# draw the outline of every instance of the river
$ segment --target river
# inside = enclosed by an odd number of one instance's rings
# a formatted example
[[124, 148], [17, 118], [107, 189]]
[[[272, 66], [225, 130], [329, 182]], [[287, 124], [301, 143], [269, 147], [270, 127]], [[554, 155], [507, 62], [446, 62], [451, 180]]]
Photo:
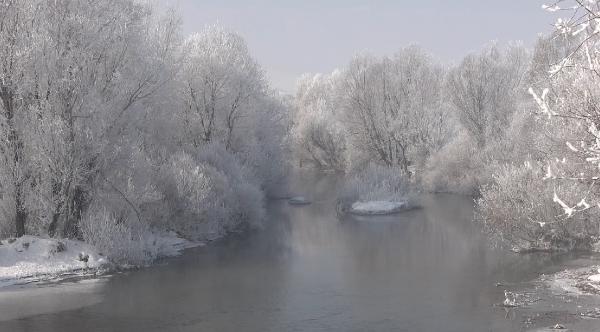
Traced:
[[[345, 331], [513, 331], [532, 330], [562, 323], [579, 330], [600, 330], [600, 320], [579, 318], [576, 313], [582, 305], [592, 307], [600, 303], [590, 298], [568, 298], [557, 296], [536, 281], [542, 273], [552, 273], [570, 266], [592, 262], [594, 257], [566, 255], [520, 255], [490, 249], [473, 222], [473, 202], [469, 198], [450, 195], [426, 195], [421, 198], [421, 208], [393, 216], [337, 219], [334, 207], [335, 178], [324, 177], [315, 181], [298, 181], [294, 189], [305, 193], [314, 200], [312, 205], [300, 207], [289, 206], [285, 201], [268, 202], [268, 219], [263, 230], [234, 235], [206, 246], [188, 250], [183, 256], [166, 260], [152, 267], [118, 274], [99, 279], [0, 290], [0, 331]], [[518, 308], [501, 307], [505, 289], [523, 294], [532, 294], [530, 303]]]

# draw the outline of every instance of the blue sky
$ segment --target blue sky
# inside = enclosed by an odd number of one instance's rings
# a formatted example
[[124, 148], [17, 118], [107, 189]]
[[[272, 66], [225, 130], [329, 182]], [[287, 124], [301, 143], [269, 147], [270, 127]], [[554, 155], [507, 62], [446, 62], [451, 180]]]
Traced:
[[444, 63], [457, 62], [465, 54], [477, 50], [492, 39], [503, 43], [514, 40], [520, 40], [531, 46], [539, 33], [548, 33], [554, 20], [552, 15], [542, 10], [541, 5], [545, 2], [538, 0], [508, 0], [502, 1], [480, 0], [419, 0], [415, 1], [391, 0], [360, 1], [356, 0], [320, 0], [287, 1], [264, 0], [254, 1], [232, 0], [160, 0], [178, 7], [184, 19], [183, 31], [186, 35], [202, 29], [205, 25], [217, 23], [245, 38], [253, 55], [266, 70], [273, 86], [285, 92], [293, 92], [297, 77], [306, 72], [328, 72], [347, 63], [354, 54], [366, 51], [376, 55], [392, 54], [403, 46], [417, 44], [427, 50]]

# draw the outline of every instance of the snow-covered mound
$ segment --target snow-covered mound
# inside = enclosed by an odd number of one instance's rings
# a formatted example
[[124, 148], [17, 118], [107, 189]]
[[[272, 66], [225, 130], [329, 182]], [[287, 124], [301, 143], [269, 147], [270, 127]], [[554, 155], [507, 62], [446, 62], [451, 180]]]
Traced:
[[84, 274], [88, 271], [95, 271], [109, 264], [107, 259], [93, 247], [80, 241], [48, 239], [31, 236], [24, 236], [17, 239], [4, 240], [0, 242], [0, 287], [12, 284], [18, 284], [57, 278], [62, 275], [75, 273]]
[[360, 202], [360, 201], [352, 204], [351, 208], [349, 212], [353, 214], [360, 215], [383, 215], [397, 213], [407, 208], [408, 205], [406, 201], [376, 201]]
[[[593, 282], [600, 283], [600, 274], [595, 274], [593, 275], [589, 275], [587, 279]], [[598, 270], [596, 271], [600, 273], [600, 269]]]
[[304, 205], [311, 204], [311, 201], [302, 196], [295, 196], [297, 197], [293, 197], [288, 200], [288, 203], [292, 205]]

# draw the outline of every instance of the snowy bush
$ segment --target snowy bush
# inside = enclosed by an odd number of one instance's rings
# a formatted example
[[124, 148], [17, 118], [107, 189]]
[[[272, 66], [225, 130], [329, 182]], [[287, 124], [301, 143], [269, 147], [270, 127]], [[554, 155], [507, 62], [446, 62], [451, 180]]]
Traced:
[[335, 123], [333, 119], [315, 116], [308, 120], [298, 129], [296, 146], [300, 153], [300, 158], [320, 170], [324, 170], [345, 171], [346, 165], [346, 139], [342, 128]]
[[492, 183], [481, 188], [481, 196], [476, 202], [476, 219], [482, 226], [485, 232], [490, 235], [496, 245], [504, 246], [516, 251], [555, 250], [589, 249], [599, 230], [594, 221], [598, 216], [582, 214], [568, 218], [564, 215], [561, 207], [556, 202], [556, 196], [575, 199], [585, 189], [582, 185], [572, 182], [566, 182], [560, 186], [556, 186], [552, 181], [543, 180], [544, 175], [543, 166], [535, 164], [526, 163], [519, 166], [512, 165], [498, 166]]
[[421, 176], [421, 181], [425, 190], [432, 192], [450, 192], [468, 195], [474, 195], [477, 191], [481, 181], [486, 175], [483, 169], [485, 166], [483, 162], [481, 152], [476, 148], [476, 144], [464, 132], [431, 156], [428, 160], [425, 168]]
[[290, 142], [288, 130], [289, 126], [289, 118], [287, 110], [287, 105], [285, 101], [278, 97], [264, 100], [264, 105], [261, 112], [257, 112], [252, 120], [253, 132], [251, 136], [244, 138], [243, 143], [236, 154], [254, 177], [259, 180], [260, 186], [266, 196], [274, 197], [278, 197], [287, 192], [287, 176], [291, 162], [289, 162], [291, 152], [288, 147]]
[[226, 230], [231, 230], [242, 224], [245, 224], [257, 226], [261, 224], [264, 216], [264, 194], [260, 188], [260, 179], [253, 178], [251, 173], [236, 157], [236, 156], [230, 153], [220, 144], [208, 144], [200, 149], [197, 158], [199, 162], [213, 167], [221, 172], [226, 176], [228, 183], [224, 191], [224, 198], [222, 203], [227, 213], [225, 224]]
[[80, 228], [84, 241], [94, 246], [102, 253], [114, 262], [120, 264], [144, 265], [149, 263], [157, 257], [156, 247], [152, 243], [153, 236], [145, 223], [140, 220], [133, 218], [125, 218], [100, 206], [96, 205], [87, 211], [87, 213], [82, 219], [80, 223]]
[[403, 175], [401, 169], [373, 164], [369, 164], [366, 168], [354, 172], [354, 174], [349, 174], [341, 190], [338, 195], [338, 204], [341, 204], [341, 208], [346, 208], [353, 203], [359, 201], [367, 202], [368, 201], [408, 201], [410, 204], [413, 194], [412, 187], [409, 180]]
[[204, 146], [194, 155], [183, 152], [176, 153], [171, 157], [170, 161], [163, 170], [161, 185], [166, 205], [170, 212], [164, 216], [164, 223], [188, 237], [196, 239], [217, 238], [243, 225], [259, 226], [264, 218], [263, 193], [258, 182], [251, 178], [249, 171], [240, 163], [234, 155], [228, 152], [220, 144], [209, 144]]
[[195, 158], [185, 152], [178, 152], [172, 156], [169, 162], [165, 166], [163, 170], [161, 187], [168, 211], [163, 217], [163, 223], [183, 234], [191, 238], [216, 237], [222, 232], [218, 228], [225, 221], [224, 209], [221, 203], [224, 199], [227, 182], [225, 175], [211, 166], [199, 164]]

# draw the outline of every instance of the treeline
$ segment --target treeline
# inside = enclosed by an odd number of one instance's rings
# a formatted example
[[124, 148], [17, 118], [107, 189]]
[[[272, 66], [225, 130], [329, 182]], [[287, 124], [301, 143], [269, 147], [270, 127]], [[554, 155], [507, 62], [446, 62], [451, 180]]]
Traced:
[[172, 229], [192, 239], [217, 237], [243, 224], [259, 224], [264, 215], [263, 198], [278, 189], [285, 173], [285, 136], [288, 125], [286, 103], [269, 86], [263, 70], [250, 55], [243, 39], [214, 25], [186, 39], [182, 37], [179, 18], [173, 11], [159, 12], [146, 3], [134, 0], [62, 1], [42, 1], [0, 0], [0, 227], [0, 237], [31, 235], [79, 238], [95, 245], [115, 259], [145, 261], [154, 258], [146, 237], [152, 229]]
[[398, 168], [400, 175], [409, 176], [414, 173], [422, 179], [427, 178], [431, 191], [458, 191], [471, 192], [477, 188], [475, 183], [451, 183], [459, 178], [445, 178], [445, 173], [458, 171], [457, 176], [469, 177], [461, 166], [454, 170], [449, 168], [441, 174], [435, 174], [441, 163], [448, 163], [451, 158], [464, 159], [448, 151], [451, 147], [468, 145], [480, 150], [485, 150], [506, 134], [506, 128], [519, 107], [517, 95], [526, 95], [520, 92], [528, 68], [529, 54], [525, 48], [515, 45], [502, 49], [493, 44], [480, 53], [467, 56], [458, 66], [447, 69], [418, 47], [409, 47], [401, 50], [393, 56], [380, 58], [368, 55], [357, 56], [344, 68], [327, 75], [306, 75], [301, 79], [296, 97], [296, 110], [294, 118], [294, 135], [299, 162], [311, 164], [321, 169], [349, 172], [371, 162]]
[[[579, 10], [570, 21], [561, 21], [558, 31], [546, 37], [540, 37], [532, 50], [515, 43], [502, 47], [494, 43], [475, 53], [467, 55], [455, 65], [446, 68], [419, 47], [408, 47], [389, 57], [357, 56], [341, 69], [329, 74], [306, 75], [300, 80], [294, 106], [293, 142], [298, 164], [349, 174], [354, 178], [365, 178], [364, 170], [378, 169], [368, 165], [375, 164], [393, 169], [393, 176], [409, 179], [411, 183], [429, 192], [451, 192], [471, 195], [477, 198], [476, 218], [495, 243], [517, 251], [591, 249], [598, 240], [600, 233], [598, 214], [598, 154], [600, 143], [598, 89], [598, 36], [596, 10], [585, 11]], [[588, 4], [569, 7], [599, 6], [596, 0]]]

